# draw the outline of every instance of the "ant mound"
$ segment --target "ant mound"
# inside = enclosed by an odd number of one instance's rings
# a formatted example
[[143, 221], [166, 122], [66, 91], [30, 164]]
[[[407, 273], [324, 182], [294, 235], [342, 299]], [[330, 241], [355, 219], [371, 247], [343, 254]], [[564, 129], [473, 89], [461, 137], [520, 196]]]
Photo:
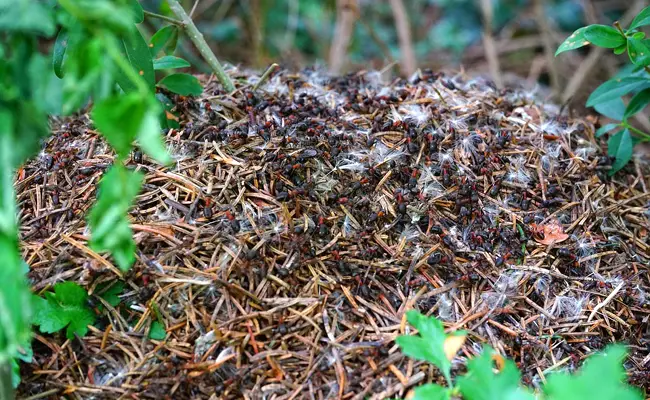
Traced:
[[[38, 293], [65, 279], [87, 288], [97, 320], [86, 336], [68, 340], [63, 333], [35, 335], [33, 363], [21, 364], [21, 396], [45, 392], [87, 398], [259, 399], [331, 398], [372, 399], [402, 396], [412, 385], [440, 379], [437, 370], [403, 356], [393, 340], [405, 331], [405, 312], [413, 308], [442, 319], [449, 330], [464, 329], [470, 335], [452, 366], [455, 372], [486, 343], [520, 364], [524, 383], [535, 388], [544, 372], [577, 368], [583, 358], [614, 340], [626, 343], [630, 352], [626, 366], [632, 383], [649, 388], [648, 298], [648, 170], [634, 163], [610, 177], [612, 162], [595, 136], [594, 120], [569, 118], [557, 107], [520, 90], [496, 90], [489, 81], [423, 71], [409, 80], [382, 81], [380, 73], [365, 72], [332, 78], [315, 69], [295, 74], [280, 72], [254, 88], [260, 75], [232, 70], [238, 90], [226, 95], [215, 82], [209, 82], [202, 98], [168, 96], [166, 140], [176, 165], [164, 168], [136, 151], [128, 165], [146, 174], [144, 186], [130, 215], [137, 245], [137, 262], [129, 272], [120, 275], [109, 255], [90, 251], [86, 216], [103, 172], [114, 158], [85, 115], [53, 122], [54, 133], [38, 158], [25, 165], [16, 182], [21, 209], [22, 247], [33, 289]], [[106, 290], [119, 301], [106, 301]]]

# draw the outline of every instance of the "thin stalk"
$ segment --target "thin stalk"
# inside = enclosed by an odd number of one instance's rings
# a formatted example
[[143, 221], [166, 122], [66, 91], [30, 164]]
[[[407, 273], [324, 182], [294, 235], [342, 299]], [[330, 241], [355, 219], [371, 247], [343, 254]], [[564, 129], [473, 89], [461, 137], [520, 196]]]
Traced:
[[263, 85], [270, 76], [279, 66], [277, 63], [272, 63], [263, 74], [258, 82], [254, 85], [253, 90], [253, 91], [257, 91], [260, 86]]
[[217, 78], [228, 92], [233, 92], [235, 88], [231, 80], [224, 70], [217, 58], [208, 45], [203, 36], [191, 19], [177, 0], [167, 0], [171, 10], [183, 23], [190, 39], [197, 48], [203, 57], [210, 66], [215, 74]]
[[14, 400], [14, 392], [12, 382], [12, 376], [11, 365], [8, 361], [4, 363], [0, 364], [0, 400]]
[[153, 18], [159, 19], [184, 28], [185, 24], [181, 21], [164, 15], [159, 14], [144, 10], [144, 15], [148, 17]]
[[624, 126], [639, 136], [643, 137], [643, 141], [650, 141], [650, 135], [634, 127], [629, 125], [630, 124], [625, 124]]

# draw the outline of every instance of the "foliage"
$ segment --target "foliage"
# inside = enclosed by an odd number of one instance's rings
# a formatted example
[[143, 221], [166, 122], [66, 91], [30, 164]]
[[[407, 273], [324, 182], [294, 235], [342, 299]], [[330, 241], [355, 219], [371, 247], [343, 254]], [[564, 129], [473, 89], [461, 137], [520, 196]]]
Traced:
[[46, 292], [45, 297], [33, 296], [33, 304], [34, 314], [33, 323], [38, 326], [41, 332], [46, 333], [53, 333], [67, 327], [66, 333], [67, 339], [73, 339], [75, 335], [84, 336], [88, 330], [88, 326], [95, 322], [95, 314], [87, 305], [88, 294], [82, 287], [73, 282], [62, 282], [54, 285], [53, 292]]
[[[117, 265], [124, 271], [134, 263], [135, 244], [126, 215], [141, 186], [143, 176], [126, 168], [124, 164], [136, 140], [145, 153], [162, 164], [169, 164], [172, 160], [166, 150], [161, 134], [161, 126], [169, 126], [171, 102], [167, 96], [156, 96], [156, 70], [166, 74], [168, 70], [187, 67], [189, 63], [173, 55], [179, 35], [179, 27], [163, 27], [148, 44], [136, 26], [144, 20], [144, 12], [137, 0], [0, 0], [0, 130], [0, 279], [3, 283], [0, 293], [0, 367], [11, 361], [15, 384], [17, 367], [16, 358], [30, 360], [30, 322], [38, 325], [43, 332], [51, 333], [67, 327], [67, 336], [84, 335], [96, 316], [86, 305], [88, 295], [84, 289], [71, 282], [59, 283], [43, 297], [34, 296], [32, 302], [25, 274], [28, 269], [20, 257], [18, 246], [17, 210], [13, 184], [15, 171], [29, 157], [38, 151], [49, 132], [47, 114], [67, 115], [93, 104], [91, 115], [97, 129], [115, 149], [117, 156], [115, 163], [101, 180], [97, 202], [90, 212], [91, 247], [97, 251], [109, 251]], [[195, 77], [185, 74], [171, 74], [164, 78], [176, 84], [163, 86], [170, 91], [178, 90], [186, 94], [198, 94], [203, 90]], [[55, 41], [47, 57], [39, 52], [48, 39]], [[120, 299], [111, 288], [105, 300], [111, 305]], [[6, 380], [0, 376], [0, 386]]]
[[[629, 119], [647, 107], [650, 102], [650, 48], [650, 42], [639, 28], [650, 25], [650, 7], [647, 7], [636, 16], [627, 29], [623, 29], [618, 22], [611, 26], [594, 24], [578, 29], [565, 40], [556, 51], [556, 56], [566, 51], [574, 50], [591, 44], [602, 48], [613, 49], [614, 54], [622, 54], [626, 52], [632, 65], [632, 74], [624, 77], [617, 76], [605, 82], [593, 91], [589, 97], [586, 105], [594, 108], [602, 114], [620, 122], [603, 126], [596, 131], [596, 136], [599, 137], [611, 132], [608, 142], [608, 156], [615, 158], [610, 175], [620, 170], [631, 160], [633, 153], [633, 148], [637, 143], [650, 141], [650, 135], [630, 125]], [[621, 98], [630, 94], [634, 95], [625, 106]]]
[[419, 336], [399, 336], [396, 341], [406, 355], [422, 360], [430, 362], [440, 369], [449, 384], [445, 387], [434, 383], [422, 385], [414, 389], [409, 398], [416, 400], [445, 400], [453, 398], [461, 398], [467, 400], [489, 400], [493, 399], [514, 400], [531, 400], [535, 399], [550, 400], [586, 399], [599, 400], [639, 400], [643, 398], [637, 390], [625, 383], [625, 372], [621, 362], [625, 357], [626, 352], [623, 346], [611, 345], [588, 359], [581, 370], [575, 374], [555, 373], [547, 377], [547, 383], [543, 386], [542, 393], [535, 395], [520, 384], [521, 374], [513, 361], [505, 359], [486, 346], [480, 354], [467, 362], [467, 373], [457, 378], [454, 386], [450, 376], [451, 361], [464, 342], [465, 333], [459, 332], [445, 335], [442, 323], [435, 318], [425, 316], [413, 310], [407, 313], [407, 320], [418, 329]]

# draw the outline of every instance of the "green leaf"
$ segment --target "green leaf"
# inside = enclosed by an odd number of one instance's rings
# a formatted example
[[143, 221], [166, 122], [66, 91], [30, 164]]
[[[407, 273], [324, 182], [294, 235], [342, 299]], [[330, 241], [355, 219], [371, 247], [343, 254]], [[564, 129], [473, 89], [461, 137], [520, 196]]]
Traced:
[[178, 115], [173, 111], [175, 106], [173, 102], [166, 96], [162, 93], [156, 93], [155, 97], [163, 107], [161, 111], [159, 120], [162, 126], [167, 128], [178, 129], [180, 126], [178, 122]]
[[75, 335], [84, 336], [88, 330], [88, 326], [95, 322], [95, 313], [85, 304], [88, 297], [87, 292], [81, 287], [73, 282], [63, 282], [54, 285], [54, 292], [45, 292], [45, 298], [34, 296], [33, 301], [35, 312], [33, 323], [39, 326], [41, 332], [48, 333], [56, 332], [67, 326], [66, 335], [68, 339], [72, 339]]
[[125, 271], [129, 269], [135, 260], [135, 244], [132, 231], [126, 214], [139, 191], [144, 177], [141, 173], [128, 170], [121, 164], [114, 164], [100, 181], [98, 199], [94, 206], [91, 210], [88, 219], [91, 232], [91, 248], [97, 251], [109, 251], [121, 270]]
[[627, 49], [627, 42], [622, 45], [618, 47], [617, 47], [613, 50], [614, 54], [619, 55], [625, 53]]
[[494, 372], [493, 350], [487, 346], [480, 355], [467, 362], [467, 374], [458, 378], [457, 383], [459, 389], [465, 400], [490, 400], [494, 399], [505, 400], [535, 400], [533, 395], [520, 386], [520, 373], [515, 364], [510, 360], [505, 360], [502, 370], [498, 373]]
[[39, 2], [28, 0], [14, 0], [12, 1], [0, 2], [0, 31], [5, 32], [15, 32], [31, 34], [40, 34], [49, 37], [54, 34], [55, 26], [52, 10]]
[[164, 326], [161, 322], [157, 321], [153, 321], [151, 324], [148, 337], [151, 339], [156, 340], [164, 340], [167, 334], [167, 333]]
[[623, 118], [626, 106], [621, 97], [602, 103], [594, 105], [594, 109], [601, 114], [609, 118], [619, 121], [623, 120]]
[[68, 44], [68, 33], [66, 29], [62, 28], [57, 36], [56, 40], [53, 47], [53, 66], [54, 72], [58, 78], [63, 78], [64, 75], [63, 65]]
[[[152, 57], [148, 46], [141, 33], [136, 28], [133, 31], [123, 37], [123, 44], [127, 58], [133, 68], [139, 76], [143, 77], [148, 86], [153, 90], [155, 83], [155, 73], [154, 73]], [[118, 83], [126, 93], [136, 90], [136, 85], [121, 71], [116, 78], [118, 78]]]
[[624, 167], [632, 157], [634, 144], [629, 130], [625, 129], [610, 138], [608, 142], [608, 154], [616, 158], [609, 173], [612, 175]]
[[650, 89], [646, 89], [641, 91], [634, 95], [628, 104], [625, 110], [624, 119], [626, 119], [644, 109], [650, 101]]
[[638, 28], [642, 26], [650, 25], [650, 7], [646, 7], [634, 18], [629, 28], [630, 30]]
[[606, 133], [620, 126], [620, 125], [615, 123], [611, 123], [600, 127], [600, 128], [596, 130], [595, 135], [596, 137], [600, 137], [604, 135]]
[[113, 307], [119, 306], [121, 300], [119, 296], [123, 291], [125, 287], [125, 283], [118, 281], [110, 285], [109, 283], [98, 286], [97, 291], [100, 297]]
[[[440, 369], [448, 382], [451, 382], [451, 363], [445, 353], [445, 341], [448, 336], [444, 332], [444, 328], [442, 322], [435, 318], [425, 316], [416, 311], [412, 310], [407, 312], [407, 321], [419, 331], [419, 336], [399, 336], [396, 340], [402, 351], [407, 356], [432, 363]], [[462, 335], [464, 332], [455, 332], [454, 335]]]
[[627, 44], [627, 48], [629, 57], [632, 63], [639, 66], [646, 66], [650, 64], [650, 48], [645, 44], [643, 40], [629, 38]]
[[451, 399], [451, 393], [450, 389], [449, 389], [433, 383], [429, 384], [422, 385], [414, 389], [414, 396], [409, 400], [447, 400]]
[[587, 399], [610, 400], [640, 400], [644, 398], [638, 390], [625, 383], [626, 375], [622, 362], [627, 354], [624, 347], [620, 345], [610, 345], [600, 352], [588, 358], [579, 372], [572, 375], [565, 373], [554, 373], [547, 377], [547, 382], [543, 389], [547, 400], [564, 400]]
[[151, 106], [144, 116], [142, 125], [137, 138], [141, 148], [147, 154], [163, 165], [169, 165], [173, 163], [173, 160], [167, 150], [164, 143], [159, 120], [160, 111], [159, 107]]
[[91, 113], [92, 118], [96, 127], [104, 136], [120, 157], [124, 158], [128, 157], [132, 144], [142, 127], [146, 111], [146, 104], [144, 99], [137, 93], [129, 93], [125, 95], [116, 95], [105, 99], [94, 107]]
[[173, 54], [177, 44], [178, 39], [179, 31], [178, 27], [174, 25], [169, 25], [162, 28], [155, 33], [152, 37], [150, 41], [150, 51], [153, 58], [162, 50], [165, 54], [169, 55]]
[[153, 61], [154, 69], [157, 70], [170, 69], [190, 67], [190, 63], [185, 60], [184, 59], [172, 56], [164, 56]]
[[584, 46], [589, 44], [589, 41], [585, 38], [584, 34], [587, 27], [582, 27], [569, 36], [559, 47], [554, 55], [556, 56], [564, 52], [576, 49]]
[[134, 23], [138, 24], [143, 22], [144, 20], [144, 14], [142, 6], [139, 4], [138, 0], [128, 0], [127, 2], [130, 10], [133, 16]]
[[175, 73], [167, 76], [158, 82], [158, 86], [164, 87], [170, 91], [185, 96], [192, 95], [197, 96], [202, 93], [203, 89], [197, 78], [191, 75], [183, 73]]
[[631, 37], [635, 39], [636, 39], [640, 40], [645, 38], [645, 33], [643, 32], [635, 32]]
[[631, 91], [645, 89], [650, 87], [650, 80], [644, 77], [628, 77], [626, 78], [622, 78], [610, 79], [602, 84], [592, 92], [587, 101], [586, 106], [591, 107], [600, 103], [604, 103], [625, 95], [631, 92]]
[[625, 44], [626, 38], [616, 29], [610, 26], [594, 24], [586, 27], [583, 33], [586, 40], [597, 46], [605, 48], [615, 48]]

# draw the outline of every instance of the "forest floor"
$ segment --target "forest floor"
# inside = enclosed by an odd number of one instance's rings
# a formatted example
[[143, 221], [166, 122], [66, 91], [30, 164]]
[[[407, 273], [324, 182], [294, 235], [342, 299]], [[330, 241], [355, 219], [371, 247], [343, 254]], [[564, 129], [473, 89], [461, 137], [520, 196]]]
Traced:
[[[412, 385], [442, 379], [435, 368], [402, 356], [393, 339], [410, 331], [403, 313], [412, 308], [444, 320], [447, 330], [465, 329], [470, 336], [452, 366], [456, 372], [487, 343], [520, 365], [524, 383], [535, 388], [550, 371], [575, 369], [583, 359], [612, 341], [627, 343], [630, 353], [625, 365], [632, 383], [650, 390], [649, 281], [649, 170], [637, 162], [609, 178], [611, 162], [595, 134], [596, 118], [568, 119], [557, 107], [518, 89], [499, 91], [487, 80], [425, 72], [410, 81], [381, 82], [379, 74], [363, 72], [331, 79], [320, 71], [306, 70], [296, 75], [280, 72], [254, 91], [259, 74], [233, 72], [238, 91], [225, 95], [215, 82], [208, 82], [202, 98], [173, 98], [177, 105], [168, 114], [170, 123], [181, 123], [165, 137], [177, 164], [166, 169], [136, 151], [128, 165], [147, 174], [144, 186], [130, 214], [137, 244], [137, 264], [127, 273], [119, 272], [109, 257], [89, 250], [86, 218], [103, 171], [113, 162], [113, 155], [94, 130], [86, 114], [52, 122], [54, 133], [39, 156], [21, 169], [16, 184], [20, 205], [22, 248], [33, 290], [40, 292], [63, 280], [76, 282], [88, 289], [100, 319], [85, 337], [67, 341], [64, 334], [35, 334], [33, 364], [23, 364], [19, 395], [26, 397], [45, 392], [70, 398], [248, 399], [375, 399], [403, 396]], [[121, 299], [114, 308], [100, 296], [110, 289]]]

